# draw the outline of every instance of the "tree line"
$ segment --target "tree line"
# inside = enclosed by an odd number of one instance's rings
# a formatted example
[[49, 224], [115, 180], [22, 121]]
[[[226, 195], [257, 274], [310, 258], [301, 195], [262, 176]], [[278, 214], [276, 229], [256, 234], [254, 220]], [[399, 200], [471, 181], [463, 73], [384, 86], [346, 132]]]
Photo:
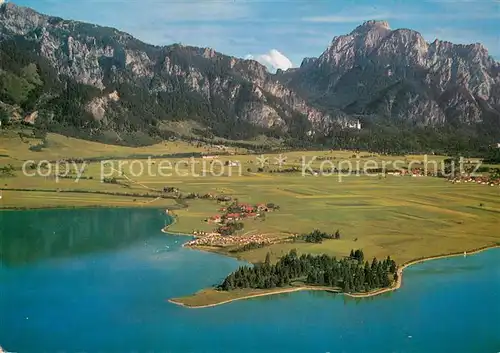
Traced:
[[331, 233], [322, 232], [317, 229], [311, 232], [312, 233], [302, 235], [301, 238], [302, 239], [307, 242], [312, 243], [322, 243], [323, 240], [328, 239], [340, 239], [341, 235], [339, 230], [336, 230], [335, 233], [329, 234]]
[[275, 264], [271, 264], [270, 255], [267, 254], [265, 262], [252, 267], [243, 266], [229, 275], [225, 279], [217, 288], [224, 291], [228, 291], [236, 289], [267, 289], [290, 286], [299, 283], [314, 286], [328, 286], [347, 293], [358, 292], [366, 292], [376, 289], [390, 287], [393, 282], [397, 280], [397, 265], [389, 256], [381, 262], [375, 258], [370, 262], [363, 262], [364, 256], [362, 250], [351, 251], [351, 256], [340, 259], [326, 255], [316, 256], [309, 254], [298, 255], [296, 250], [292, 250], [280, 259]]

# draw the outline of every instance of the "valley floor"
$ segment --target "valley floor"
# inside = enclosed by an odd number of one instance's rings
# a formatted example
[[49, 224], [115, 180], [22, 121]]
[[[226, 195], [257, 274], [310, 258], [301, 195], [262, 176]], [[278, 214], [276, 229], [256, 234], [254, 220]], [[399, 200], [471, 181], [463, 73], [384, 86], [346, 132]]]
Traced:
[[[421, 167], [434, 163], [442, 163], [444, 156], [384, 156], [348, 151], [299, 151], [259, 156], [248, 154], [243, 149], [231, 150], [231, 154], [217, 156], [221, 164], [238, 163], [233, 167], [224, 166], [224, 171], [219, 175], [203, 174], [203, 168], [210, 168], [210, 161], [203, 158], [188, 159], [161, 157], [157, 156], [183, 152], [200, 152], [214, 157], [220, 152], [218, 147], [207, 145], [192, 145], [182, 142], [171, 142], [139, 149], [111, 146], [49, 134], [47, 147], [36, 153], [28, 148], [40, 142], [36, 140], [17, 140], [11, 136], [0, 140], [0, 165], [11, 164], [14, 168], [13, 175], [0, 177], [0, 208], [101, 207], [147, 207], [167, 209], [176, 216], [176, 222], [167, 228], [169, 232], [191, 234], [195, 232], [213, 232], [216, 225], [205, 222], [208, 218], [221, 213], [220, 209], [229, 204], [212, 199], [186, 198], [189, 193], [229, 196], [248, 204], [273, 203], [279, 206], [279, 210], [265, 213], [264, 217], [242, 220], [245, 228], [236, 235], [244, 237], [256, 236], [268, 239], [271, 245], [239, 252], [235, 245], [215, 248], [202, 248], [238, 258], [253, 263], [262, 261], [269, 252], [273, 261], [295, 248], [300, 253], [347, 256], [351, 249], [363, 249], [368, 258], [383, 258], [390, 256], [399, 264], [440, 254], [449, 254], [496, 244], [500, 241], [500, 188], [468, 183], [452, 184], [440, 178], [385, 175], [321, 175], [301, 174], [300, 167], [304, 160], [311, 161], [312, 168], [320, 168], [325, 159], [337, 165], [342, 161], [362, 165], [369, 162], [399, 162]], [[294, 235], [308, 233], [315, 229], [330, 233], [339, 230], [341, 237], [337, 240], [326, 240], [321, 243], [309, 243], [293, 240]], [[57, 178], [54, 160], [83, 157], [91, 162], [76, 165], [84, 170], [81, 180], [71, 164], [64, 170], [65, 178]], [[148, 164], [153, 169], [166, 160], [180, 164], [179, 173], [163, 177], [156, 173], [136, 173], [140, 163], [147, 171]], [[52, 162], [49, 167], [42, 168], [44, 175], [25, 176], [22, 169], [27, 160]], [[165, 187], [178, 189], [178, 193], [163, 193]], [[111, 158], [105, 163], [91, 158], [104, 156]], [[102, 176], [115, 179], [111, 182], [101, 182]], [[258, 169], [263, 157], [267, 161], [263, 169]], [[282, 168], [299, 168], [292, 172], [283, 172]], [[282, 167], [277, 164], [280, 159], [286, 161]], [[147, 155], [156, 156], [147, 161]]]

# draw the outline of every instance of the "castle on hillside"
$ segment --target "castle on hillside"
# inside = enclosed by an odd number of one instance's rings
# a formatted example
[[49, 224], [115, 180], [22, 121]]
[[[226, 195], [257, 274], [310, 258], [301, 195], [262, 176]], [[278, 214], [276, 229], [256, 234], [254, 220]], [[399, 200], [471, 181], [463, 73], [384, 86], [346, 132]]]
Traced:
[[359, 119], [355, 122], [349, 122], [347, 123], [347, 127], [352, 129], [361, 130], [362, 126], [361, 128], [361, 124], [359, 120]]

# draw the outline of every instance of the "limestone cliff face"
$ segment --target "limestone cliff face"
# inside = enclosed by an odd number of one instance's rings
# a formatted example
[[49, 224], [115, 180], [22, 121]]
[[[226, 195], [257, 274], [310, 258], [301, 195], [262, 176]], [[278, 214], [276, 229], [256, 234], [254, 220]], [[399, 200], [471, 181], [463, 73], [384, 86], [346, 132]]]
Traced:
[[103, 96], [96, 97], [89, 101], [85, 108], [90, 113], [91, 113], [94, 118], [99, 121], [103, 120], [106, 116], [106, 112], [108, 108], [110, 102], [118, 102], [120, 99], [118, 92], [115, 91], [111, 93]]
[[[0, 43], [22, 39], [54, 69], [62, 86], [67, 87], [68, 79], [95, 89], [91, 95], [83, 95], [79, 106], [95, 120], [81, 125], [104, 130], [155, 130], [162, 120], [196, 119], [216, 134], [221, 131], [229, 137], [236, 126], [244, 130], [251, 126], [288, 133], [300, 131], [304, 136], [327, 134], [333, 129], [350, 124], [360, 116], [383, 117], [425, 125], [474, 124], [483, 123], [500, 124], [500, 65], [492, 59], [482, 44], [457, 45], [437, 40], [428, 44], [418, 32], [406, 29], [392, 30], [386, 21], [368, 21], [347, 35], [335, 37], [325, 51], [317, 58], [306, 58], [300, 67], [272, 75], [258, 62], [223, 55], [210, 48], [200, 48], [178, 45], [160, 47], [146, 44], [125, 33], [109, 28], [51, 17], [10, 3], [0, 5]], [[36, 103], [41, 105], [46, 99]]]
[[500, 77], [499, 63], [492, 59], [482, 44], [458, 45], [437, 40], [428, 44], [418, 32], [407, 29], [391, 30], [388, 23], [384, 21], [368, 21], [347, 35], [335, 37], [330, 45], [317, 59], [309, 58], [302, 63], [301, 67], [297, 70], [284, 74], [283, 79], [288, 85], [303, 92], [323, 105], [333, 105], [350, 113], [383, 115], [396, 119], [403, 119], [423, 124], [444, 124], [448, 122], [470, 124], [483, 122], [485, 110], [500, 119], [499, 93]]
[[[271, 75], [264, 66], [253, 60], [243, 60], [221, 54], [210, 48], [198, 48], [175, 45], [164, 47], [151, 46], [136, 40], [128, 34], [112, 29], [42, 15], [32, 10], [9, 3], [3, 6], [0, 11], [0, 32], [5, 39], [13, 35], [21, 35], [37, 43], [39, 54], [46, 58], [61, 76], [68, 76], [80, 83], [93, 86], [103, 91], [114, 88], [121, 83], [139, 87], [154, 94], [187, 91], [202, 96], [210, 105], [215, 101], [225, 101], [227, 120], [240, 119], [265, 128], [274, 127], [286, 132], [291, 113], [302, 114], [310, 123], [312, 129], [329, 126], [333, 117], [310, 106], [301, 98]], [[98, 98], [87, 105], [87, 111], [91, 112], [97, 120], [104, 122], [106, 99]]]

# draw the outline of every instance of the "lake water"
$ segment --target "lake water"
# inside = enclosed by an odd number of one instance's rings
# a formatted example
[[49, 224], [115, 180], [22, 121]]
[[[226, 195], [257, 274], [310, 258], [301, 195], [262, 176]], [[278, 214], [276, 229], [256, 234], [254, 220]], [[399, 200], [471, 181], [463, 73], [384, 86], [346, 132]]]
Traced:
[[340, 295], [317, 292], [301, 292], [247, 300], [205, 309], [186, 309], [167, 302], [168, 298], [184, 295], [219, 282], [241, 263], [227, 257], [181, 248], [187, 237], [169, 236], [159, 232], [167, 219], [161, 210], [146, 209], [84, 209], [80, 210], [41, 210], [0, 212], [0, 345], [11, 351], [20, 353], [41, 352], [243, 352], [319, 352], [364, 352], [375, 353], [402, 352], [429, 353], [433, 352], [500, 353], [500, 249], [490, 250], [477, 255], [437, 260], [414, 266], [405, 271], [404, 284], [400, 290], [380, 297], [354, 300]]

